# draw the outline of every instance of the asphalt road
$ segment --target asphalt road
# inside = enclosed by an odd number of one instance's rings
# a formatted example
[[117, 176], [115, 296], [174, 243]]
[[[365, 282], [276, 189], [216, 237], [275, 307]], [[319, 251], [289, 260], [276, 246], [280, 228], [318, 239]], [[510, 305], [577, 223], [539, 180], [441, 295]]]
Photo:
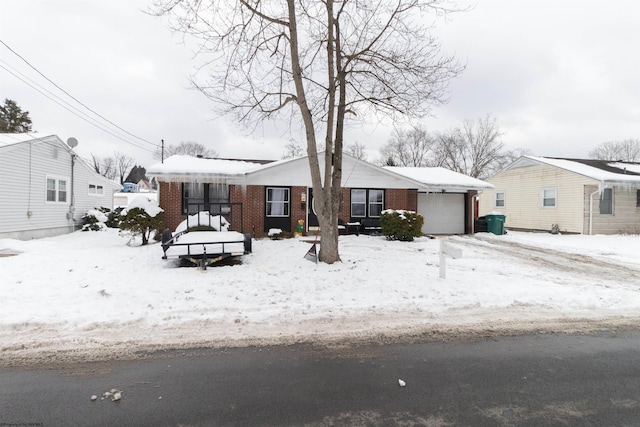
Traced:
[[[640, 332], [621, 332], [597, 336], [543, 335], [497, 338], [488, 341], [375, 345], [326, 349], [310, 346], [201, 350], [161, 353], [148, 360], [102, 362], [59, 366], [0, 369], [0, 426], [168, 426], [271, 425], [330, 426], [341, 425], [512, 426], [640, 426]], [[121, 401], [101, 400], [102, 394], [113, 388], [123, 391]], [[399, 378], [406, 382], [405, 388], [399, 385]], [[97, 401], [89, 400], [95, 393]]]

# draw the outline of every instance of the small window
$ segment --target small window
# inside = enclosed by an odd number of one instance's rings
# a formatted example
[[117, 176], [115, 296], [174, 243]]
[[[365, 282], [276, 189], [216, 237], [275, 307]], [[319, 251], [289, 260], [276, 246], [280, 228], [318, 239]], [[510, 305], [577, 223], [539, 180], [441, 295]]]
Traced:
[[89, 195], [103, 195], [104, 193], [104, 187], [100, 185], [93, 184], [89, 184]]
[[636, 207], [640, 208], [640, 190], [636, 190]]
[[47, 193], [46, 198], [47, 202], [55, 202], [56, 200], [56, 180], [51, 178], [47, 178]]
[[53, 202], [66, 203], [68, 199], [67, 181], [66, 179], [62, 179], [47, 177], [46, 182], [46, 202]]
[[504, 191], [500, 191], [495, 193], [495, 202], [494, 206], [497, 207], [504, 207], [505, 205], [505, 193]]
[[599, 206], [600, 214], [609, 214], [609, 215], [613, 214], [613, 190], [610, 188], [605, 188], [601, 193], [600, 204]]
[[541, 190], [542, 207], [545, 208], [555, 208], [556, 206], [556, 189], [554, 188], [547, 188]]
[[266, 215], [269, 217], [289, 217], [290, 197], [290, 188], [276, 188], [270, 187], [267, 188], [266, 211]]

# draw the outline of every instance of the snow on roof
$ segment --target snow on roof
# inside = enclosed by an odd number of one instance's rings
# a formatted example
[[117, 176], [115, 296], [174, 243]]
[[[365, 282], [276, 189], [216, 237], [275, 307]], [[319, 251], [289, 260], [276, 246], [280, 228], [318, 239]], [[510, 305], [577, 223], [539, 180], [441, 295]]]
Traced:
[[542, 157], [530, 156], [523, 156], [526, 158], [542, 163], [560, 168], [606, 183], [640, 183], [640, 175], [628, 175], [623, 172], [626, 166], [628, 170], [635, 169], [632, 171], [636, 173], [640, 172], [640, 165], [617, 162], [611, 162], [606, 164], [610, 167], [614, 167], [620, 169], [620, 173], [613, 172], [608, 170], [601, 169], [597, 167], [582, 163], [577, 159], [563, 159]]
[[164, 160], [164, 163], [156, 163], [147, 169], [147, 176], [160, 176], [183, 175], [234, 176], [243, 175], [251, 171], [257, 170], [263, 166], [262, 164], [253, 162], [238, 160], [228, 160], [205, 158], [201, 158], [184, 155], [174, 155]]
[[395, 167], [387, 166], [383, 168], [388, 170], [420, 182], [429, 186], [448, 188], [453, 187], [471, 189], [489, 189], [495, 187], [491, 184], [486, 182], [469, 176], [440, 167]]
[[35, 140], [43, 140], [41, 139], [56, 137], [55, 135], [35, 135], [31, 133], [0, 133], [0, 147], [12, 145], [28, 141]]

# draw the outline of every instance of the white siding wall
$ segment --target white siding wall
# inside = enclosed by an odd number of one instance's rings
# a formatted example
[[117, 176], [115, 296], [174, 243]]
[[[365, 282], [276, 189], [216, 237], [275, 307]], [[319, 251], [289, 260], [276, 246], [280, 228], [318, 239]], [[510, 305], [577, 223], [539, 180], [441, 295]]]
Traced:
[[[343, 160], [342, 183], [342, 187], [347, 188], [407, 188], [411, 186], [407, 181], [385, 173], [385, 171], [367, 164], [345, 156]], [[308, 162], [308, 158], [301, 158], [282, 165], [278, 165], [251, 174], [246, 184], [253, 185], [312, 186]], [[321, 158], [319, 163], [323, 164]]]
[[[111, 207], [111, 198], [113, 190], [113, 184], [103, 181], [106, 194], [97, 200], [88, 201], [88, 177], [91, 173], [86, 167], [76, 163], [75, 174], [75, 192], [76, 208], [72, 218], [68, 215], [71, 204], [71, 153], [57, 137], [52, 137], [41, 140], [21, 143], [0, 148], [0, 237], [19, 238], [35, 238], [55, 235], [72, 231], [88, 208], [101, 205]], [[46, 202], [46, 183], [47, 177], [67, 180], [67, 202]], [[96, 181], [104, 179], [96, 175]]]
[[[491, 212], [500, 212], [506, 215], [505, 227], [534, 230], [550, 230], [553, 224], [558, 224], [560, 231], [567, 232], [582, 233], [584, 228], [584, 186], [590, 184], [596, 184], [595, 180], [551, 166], [542, 164], [505, 170], [499, 173], [487, 181], [495, 186], [495, 190], [484, 190], [480, 197], [479, 212], [481, 216]], [[556, 208], [542, 207], [541, 192], [545, 188], [556, 188]], [[495, 192], [505, 191], [505, 207], [498, 207], [494, 206]]]

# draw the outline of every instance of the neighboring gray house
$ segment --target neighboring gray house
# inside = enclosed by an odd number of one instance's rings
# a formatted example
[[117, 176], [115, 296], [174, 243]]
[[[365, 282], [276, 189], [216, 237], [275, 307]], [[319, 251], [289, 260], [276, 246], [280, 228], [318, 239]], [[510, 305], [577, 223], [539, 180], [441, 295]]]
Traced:
[[0, 134], [0, 238], [31, 239], [58, 235], [74, 231], [81, 225], [82, 218], [88, 210], [98, 207], [113, 208], [113, 193], [121, 188], [119, 184], [96, 173], [88, 163], [77, 156], [70, 147], [55, 135], [39, 137], [25, 134]]

